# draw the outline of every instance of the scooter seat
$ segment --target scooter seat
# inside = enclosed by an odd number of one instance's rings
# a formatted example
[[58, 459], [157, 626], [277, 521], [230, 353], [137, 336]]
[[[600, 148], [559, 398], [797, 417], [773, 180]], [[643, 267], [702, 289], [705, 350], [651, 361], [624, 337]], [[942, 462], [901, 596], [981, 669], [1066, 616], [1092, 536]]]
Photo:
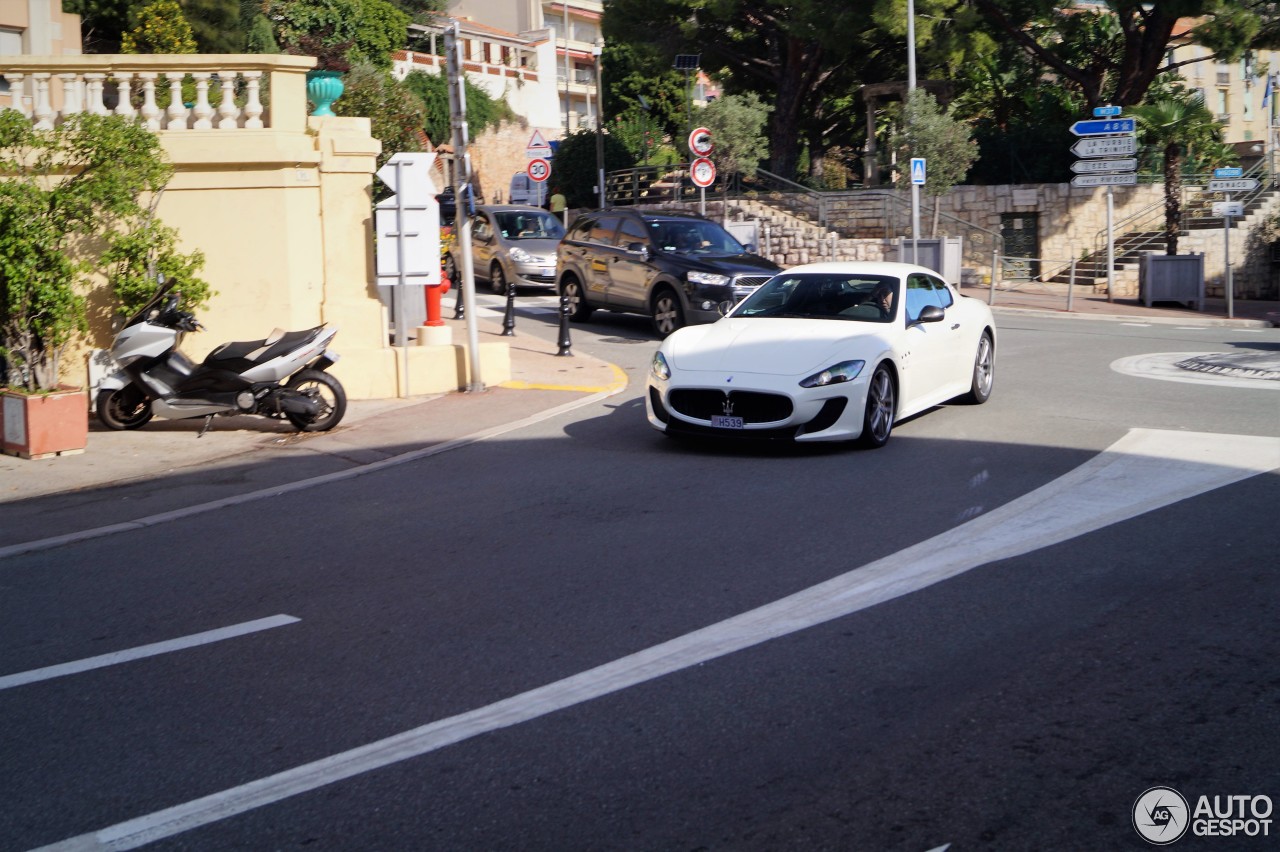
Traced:
[[255, 364], [266, 361], [297, 348], [314, 338], [323, 330], [324, 325], [303, 331], [287, 332], [276, 328], [266, 339], [252, 341], [230, 342], [219, 345], [206, 356], [204, 364], [213, 367], [241, 372]]

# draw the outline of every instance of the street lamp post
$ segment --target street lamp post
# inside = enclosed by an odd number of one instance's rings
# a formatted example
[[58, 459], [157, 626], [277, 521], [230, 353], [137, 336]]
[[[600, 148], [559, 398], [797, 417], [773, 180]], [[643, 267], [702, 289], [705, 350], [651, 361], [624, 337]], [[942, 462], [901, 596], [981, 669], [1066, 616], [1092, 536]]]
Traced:
[[599, 208], [603, 209], [606, 205], [603, 135], [603, 111], [602, 60], [603, 42], [598, 40], [593, 49], [596, 77], [596, 147], [598, 200]]
[[[907, 0], [908, 79], [908, 104], [916, 87], [915, 25], [914, 16], [914, 0]], [[920, 186], [913, 181], [911, 183], [911, 203], [913, 263], [918, 263], [918, 243], [920, 227]], [[909, 108], [906, 112], [909, 128], [913, 117]]]

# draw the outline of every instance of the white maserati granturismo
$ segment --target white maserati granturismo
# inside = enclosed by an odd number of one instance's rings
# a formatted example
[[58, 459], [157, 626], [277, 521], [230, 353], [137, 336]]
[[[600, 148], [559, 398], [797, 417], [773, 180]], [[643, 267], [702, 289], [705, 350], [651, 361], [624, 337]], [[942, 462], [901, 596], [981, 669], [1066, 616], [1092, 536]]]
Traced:
[[996, 331], [991, 311], [983, 301], [963, 296], [931, 269], [911, 264], [884, 262], [826, 262], [793, 267], [771, 278], [716, 323], [679, 329], [664, 340], [653, 357], [647, 382], [646, 407], [649, 423], [666, 434], [817, 441], [857, 440], [871, 448], [885, 445], [897, 421], [961, 396], [971, 403], [985, 403], [993, 389]]

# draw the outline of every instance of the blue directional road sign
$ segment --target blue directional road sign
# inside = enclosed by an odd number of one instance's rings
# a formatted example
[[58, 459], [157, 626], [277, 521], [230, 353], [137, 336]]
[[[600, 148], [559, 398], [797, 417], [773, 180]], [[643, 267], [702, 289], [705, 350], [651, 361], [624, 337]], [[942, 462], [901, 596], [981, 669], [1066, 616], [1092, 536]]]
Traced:
[[1122, 112], [1122, 107], [1109, 105], [1105, 106], [1095, 107], [1092, 114], [1096, 117], [1120, 116]]
[[1085, 120], [1075, 122], [1070, 129], [1075, 136], [1094, 136], [1134, 132], [1136, 128], [1136, 122], [1134, 118], [1113, 118], [1102, 120]]
[[1243, 174], [1243, 169], [1240, 167], [1226, 167], [1222, 168], [1215, 168], [1213, 171], [1213, 178], [1217, 179], [1234, 178], [1240, 178]]
[[911, 183], [915, 185], [924, 185], [926, 182], [926, 158], [911, 158]]

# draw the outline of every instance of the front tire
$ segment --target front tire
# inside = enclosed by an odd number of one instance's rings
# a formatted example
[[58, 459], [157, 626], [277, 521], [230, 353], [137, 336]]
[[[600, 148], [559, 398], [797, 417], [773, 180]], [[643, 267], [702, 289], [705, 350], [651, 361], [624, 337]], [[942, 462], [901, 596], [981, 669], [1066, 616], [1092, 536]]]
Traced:
[[506, 296], [508, 287], [504, 271], [500, 263], [495, 262], [491, 268], [490, 277], [490, 285], [493, 293], [500, 296]]
[[314, 416], [289, 412], [285, 415], [291, 424], [301, 431], [308, 432], [328, 431], [337, 425], [344, 415], [347, 403], [345, 392], [339, 381], [328, 373], [320, 370], [306, 369], [295, 374], [288, 382], [286, 387], [311, 397], [320, 404], [320, 411]]
[[971, 389], [965, 397], [965, 401], [974, 404], [981, 404], [986, 402], [990, 397], [993, 388], [994, 374], [994, 345], [990, 334], [984, 331], [979, 341], [975, 358], [972, 377]]
[[584, 322], [589, 320], [593, 310], [586, 300], [582, 286], [576, 277], [566, 276], [562, 282], [561, 288], [562, 296], [568, 307], [568, 318], [575, 322]]
[[663, 339], [676, 330], [684, 325], [683, 311], [678, 295], [670, 289], [664, 287], [654, 295], [651, 305], [651, 318], [655, 332]]
[[869, 383], [861, 436], [858, 440], [861, 446], [871, 449], [883, 447], [889, 440], [892, 430], [896, 413], [896, 391], [890, 371], [882, 364], [877, 367]]
[[131, 383], [124, 388], [103, 390], [98, 393], [96, 400], [96, 410], [100, 422], [108, 428], [117, 431], [138, 429], [151, 420], [153, 415], [149, 399]]

